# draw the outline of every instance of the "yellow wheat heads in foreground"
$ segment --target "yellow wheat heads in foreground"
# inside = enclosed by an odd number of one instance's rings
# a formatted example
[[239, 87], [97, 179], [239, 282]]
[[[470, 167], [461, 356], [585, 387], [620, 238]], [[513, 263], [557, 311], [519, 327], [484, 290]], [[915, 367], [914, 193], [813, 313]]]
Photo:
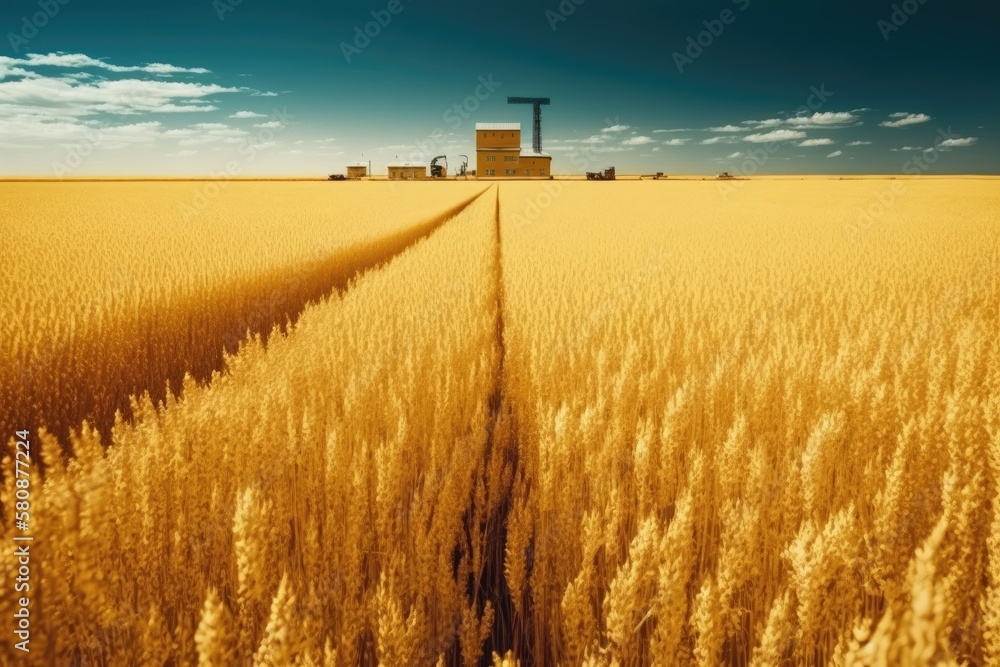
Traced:
[[[543, 184], [511, 183], [495, 187], [423, 242], [321, 303], [311, 305], [287, 334], [245, 344], [207, 387], [190, 381], [161, 408], [137, 399], [134, 424], [119, 423], [107, 450], [87, 428], [75, 438], [73, 458], [45, 439], [46, 477], [36, 482], [37, 561], [41, 569], [38, 664], [473, 665], [491, 651], [494, 665], [903, 665], [1000, 663], [1000, 226], [1000, 198], [988, 181], [914, 181], [892, 209], [861, 233], [846, 228], [884, 181], [749, 181], [724, 200], [713, 183], [563, 183], [554, 196]], [[1, 597], [0, 616], [9, 616], [11, 601]], [[14, 494], [7, 479], [3, 507]]]
[[771, 665], [1000, 663], [1000, 533], [995, 505], [1000, 461], [1000, 196], [988, 183], [948, 181], [909, 184], [909, 197], [864, 234], [847, 234], [844, 225], [884, 182], [750, 182], [729, 202], [717, 197], [712, 183], [679, 183], [652, 191], [641, 184], [620, 184], [610, 191], [569, 183], [535, 221], [523, 215], [542, 190], [529, 184], [504, 186], [503, 210], [507, 345], [505, 397], [515, 413], [522, 463], [506, 547], [508, 584], [532, 633], [527, 643], [536, 662], [551, 664]]

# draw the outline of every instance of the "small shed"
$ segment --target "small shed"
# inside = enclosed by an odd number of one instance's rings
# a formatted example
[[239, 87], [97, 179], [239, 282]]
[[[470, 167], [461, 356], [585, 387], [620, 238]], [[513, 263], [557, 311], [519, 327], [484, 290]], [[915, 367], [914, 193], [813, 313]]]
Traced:
[[402, 179], [419, 179], [427, 177], [427, 169], [426, 165], [407, 162], [401, 162], [397, 163], [392, 163], [388, 165], [389, 180]]
[[368, 174], [368, 162], [353, 162], [355, 163], [348, 164], [346, 168], [347, 172], [347, 178], [352, 179], [357, 179], [366, 177]]

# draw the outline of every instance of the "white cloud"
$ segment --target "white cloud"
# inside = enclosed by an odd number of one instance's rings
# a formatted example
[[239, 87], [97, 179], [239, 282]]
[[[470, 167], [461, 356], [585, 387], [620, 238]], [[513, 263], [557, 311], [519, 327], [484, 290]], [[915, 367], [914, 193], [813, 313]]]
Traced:
[[228, 116], [228, 118], [233, 119], [246, 119], [263, 118], [268, 117], [264, 114], [250, 111], [239, 111], [235, 113]]
[[751, 127], [749, 129], [762, 129], [779, 127], [786, 121], [776, 118], [770, 118], [772, 119], [758, 120], [752, 120], [744, 121], [740, 124]]
[[0, 123], [0, 144], [10, 145], [13, 141], [20, 145], [26, 142], [32, 144], [39, 140], [54, 143], [71, 144], [84, 141], [95, 143], [99, 142], [100, 136], [99, 131], [79, 123], [73, 119], [46, 119], [24, 115], [18, 115], [4, 118], [4, 122]]
[[248, 131], [230, 127], [222, 123], [199, 123], [192, 126], [167, 130], [160, 134], [164, 139], [178, 139], [178, 146], [200, 146], [218, 143], [240, 143], [247, 140]]
[[753, 143], [765, 143], [803, 139], [807, 136], [805, 132], [785, 129], [781, 129], [762, 134], [754, 134], [744, 137], [744, 140]]
[[5, 65], [0, 61], [0, 81], [6, 78], [15, 77], [36, 78], [39, 76], [33, 72], [26, 70], [22, 68]]
[[947, 148], [958, 147], [967, 147], [975, 145], [979, 139], [975, 137], [967, 137], [965, 138], [961, 138], [947, 139], [941, 142], [939, 146]]
[[831, 153], [827, 155], [827, 158], [834, 158], [839, 157], [843, 155], [843, 152], [838, 150]]
[[316, 140], [316, 143], [332, 143], [336, 141], [336, 139], [332, 137], [328, 138], [327, 138]]
[[223, 93], [237, 92], [237, 89], [210, 84], [129, 79], [88, 83], [41, 77], [16, 81], [0, 81], [0, 117], [20, 114], [50, 117], [76, 117], [104, 113], [123, 115], [143, 113], [173, 113], [217, 110], [216, 106], [206, 103], [203, 98]]
[[682, 128], [680, 129], [658, 129], [653, 131], [653, 133], [667, 133], [686, 132], [697, 131], [690, 128]]
[[738, 137], [732, 136], [716, 136], [701, 141], [700, 144], [703, 145], [711, 145], [727, 143], [734, 143], [738, 141]]
[[819, 138], [817, 139], [808, 139], [799, 143], [798, 146], [803, 147], [828, 146], [835, 143], [832, 139], [826, 138]]
[[791, 126], [801, 128], [824, 127], [843, 125], [853, 123], [860, 119], [852, 113], [846, 112], [818, 112], [808, 116], [799, 116], [787, 119], [787, 124]]
[[588, 153], [617, 153], [632, 150], [631, 148], [620, 146], [597, 144], [588, 144], [586, 146], [566, 145], [546, 146], [546, 151], [563, 152], [585, 151]]
[[259, 123], [253, 126], [257, 128], [268, 129], [280, 129], [284, 127], [283, 123], [279, 121], [267, 121], [269, 122]]
[[884, 127], [897, 128], [924, 123], [933, 120], [931, 116], [921, 113], [916, 114], [910, 113], [901, 112], [891, 114], [890, 118], [897, 119], [890, 121], [883, 121], [880, 125]]
[[871, 108], [858, 108], [860, 109], [856, 109], [852, 110], [852, 113], [857, 113], [868, 112], [872, 110]]
[[653, 148], [652, 147], [652, 152], [658, 152], [662, 150], [662, 148], [658, 146]]
[[194, 125], [190, 128], [199, 132], [203, 132], [207, 133], [211, 136], [222, 137], [236, 137], [247, 136], [248, 132], [244, 130], [231, 127], [222, 123], [199, 123]]
[[181, 73], [205, 74], [211, 71], [204, 68], [187, 68], [161, 63], [151, 63], [139, 66], [119, 66], [110, 64], [83, 54], [50, 53], [46, 55], [33, 53], [21, 58], [0, 57], [0, 66], [17, 64], [31, 66], [42, 66], [72, 68], [98, 68], [120, 73], [127, 72], [143, 72], [162, 75]]
[[112, 125], [91, 121], [81, 121], [74, 119], [54, 119], [34, 116], [18, 115], [0, 124], [0, 145], [37, 146], [58, 146], [89, 145], [98, 150], [117, 149], [140, 145], [150, 147], [165, 139], [180, 147], [193, 147], [211, 144], [235, 144], [247, 141], [247, 132], [219, 123], [201, 123], [181, 128], [165, 129], [160, 121], [150, 121], [121, 125]]
[[546, 144], [577, 144], [581, 143], [586, 144], [600, 144], [609, 141], [609, 137], [598, 135], [593, 135], [584, 139], [567, 139], [563, 140], [557, 139], [546, 140]]
[[126, 68], [108, 67], [113, 71], [119, 72], [132, 71], [137, 71], [162, 75], [178, 73], [191, 73], [202, 74], [209, 73], [210, 70], [203, 68], [186, 68], [160, 63], [151, 63], [144, 66], [133, 68]]
[[743, 131], [741, 128], [733, 125], [724, 125], [726, 126], [708, 128], [708, 131], [715, 132], [730, 133]]
[[193, 128], [179, 128], [167, 130], [161, 134], [167, 138], [185, 138], [194, 136], [199, 133]]
[[867, 145], [871, 145], [873, 143], [869, 141], [853, 141], [849, 143], [848, 142], [847, 146], [851, 147]]
[[622, 146], [638, 146], [648, 144], [653, 142], [653, 138], [646, 136], [636, 136], [628, 139], [622, 142]]
[[602, 129], [601, 132], [608, 133], [613, 133], [625, 131], [631, 129], [631, 126], [629, 125], [616, 124]]
[[137, 143], [148, 143], [154, 141], [158, 138], [162, 124], [156, 121], [152, 121], [120, 126], [116, 126], [99, 129], [105, 140], [109, 140], [114, 142]]
[[726, 159], [734, 159], [742, 157], [745, 155], [743, 152], [735, 152], [726, 157], [728, 158]]
[[[832, 129], [844, 127], [859, 122], [860, 118], [853, 112], [817, 112], [810, 115], [802, 115], [785, 118], [771, 118], [760, 120], [749, 120], [740, 122], [744, 130], [749, 129], [758, 130], [788, 127], [799, 129], [822, 128]], [[717, 128], [709, 128], [712, 132]]]
[[922, 147], [905, 146], [901, 148], [895, 148], [891, 149], [892, 152], [909, 151], [917, 151], [922, 150]]
[[690, 140], [685, 138], [677, 138], [675, 139], [670, 139], [662, 142], [663, 145], [672, 146], [679, 146], [684, 145]]

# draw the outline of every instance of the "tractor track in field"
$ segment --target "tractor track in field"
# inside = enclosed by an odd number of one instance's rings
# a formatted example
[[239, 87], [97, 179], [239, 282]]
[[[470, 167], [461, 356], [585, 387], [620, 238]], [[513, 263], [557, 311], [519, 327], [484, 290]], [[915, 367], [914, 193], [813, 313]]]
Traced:
[[[488, 601], [494, 612], [493, 627], [485, 643], [479, 663], [480, 667], [493, 667], [492, 653], [503, 655], [512, 648], [518, 655], [525, 655], [524, 635], [522, 624], [517, 617], [504, 569], [507, 538], [507, 521], [513, 505], [512, 490], [509, 485], [503, 488], [490, 490], [491, 494], [499, 493], [503, 497], [493, 515], [486, 518], [485, 535], [485, 561], [480, 583], [484, 606]], [[494, 279], [496, 318], [495, 344], [498, 351], [497, 371], [489, 401], [484, 467], [495, 457], [502, 457], [503, 467], [511, 471], [510, 480], [514, 479], [519, 468], [517, 441], [517, 430], [504, 395], [506, 347], [504, 314], [506, 309], [503, 272], [503, 248], [498, 183], [496, 194], [495, 221], [495, 268]]]
[[[130, 324], [133, 335], [111, 346], [105, 341], [84, 339], [72, 345], [50, 349], [11, 378], [0, 377], [0, 398], [10, 397], [0, 418], [0, 433], [27, 428], [34, 432], [43, 426], [69, 450], [71, 429], [78, 429], [85, 420], [100, 433], [103, 442], [110, 443], [116, 412], [120, 412], [126, 421], [132, 421], [131, 397], [148, 393], [154, 402], [165, 401], [168, 387], [173, 394], [180, 395], [186, 374], [203, 384], [210, 381], [214, 373], [225, 371], [225, 355], [235, 353], [248, 334], [260, 337], [264, 343], [276, 326], [284, 333], [289, 324], [294, 324], [308, 305], [335, 293], [344, 293], [358, 276], [378, 269], [429, 236], [489, 191], [489, 187], [438, 215], [362, 247], [346, 262], [342, 251], [305, 264], [301, 270], [285, 267], [254, 278], [251, 284], [219, 285], [218, 298], [233, 300], [219, 307], [228, 316], [219, 322], [216, 312], [151, 307]], [[80, 350], [111, 350], [116, 360], [109, 360], [99, 375], [86, 377], [74, 384], [63, 384], [58, 392], [46, 391], [47, 381], [81, 355]], [[170, 350], [159, 347], [165, 340], [172, 343]], [[177, 329], [186, 331], [186, 336], [176, 336]]]

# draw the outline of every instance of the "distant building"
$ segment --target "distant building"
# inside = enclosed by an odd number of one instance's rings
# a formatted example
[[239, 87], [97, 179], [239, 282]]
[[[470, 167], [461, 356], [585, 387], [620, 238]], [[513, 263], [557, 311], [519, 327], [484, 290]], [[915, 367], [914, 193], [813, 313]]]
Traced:
[[368, 162], [356, 162], [347, 165], [347, 178], [352, 179], [357, 179], [365, 177], [368, 175]]
[[389, 179], [418, 179], [427, 177], [427, 169], [426, 165], [407, 162], [388, 164]]
[[552, 159], [550, 155], [546, 153], [536, 153], [528, 151], [520, 153], [519, 168], [525, 177], [549, 177], [551, 174], [551, 163]]
[[476, 172], [478, 178], [549, 178], [551, 174], [551, 156], [546, 153], [521, 152], [521, 123], [476, 123], [476, 149], [477, 153]]

